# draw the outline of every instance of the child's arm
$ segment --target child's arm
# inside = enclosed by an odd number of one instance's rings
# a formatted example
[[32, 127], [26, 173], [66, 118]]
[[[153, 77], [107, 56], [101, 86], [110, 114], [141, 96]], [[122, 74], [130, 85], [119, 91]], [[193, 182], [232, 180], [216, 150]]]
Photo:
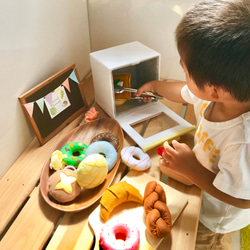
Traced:
[[162, 166], [169, 170], [169, 171], [173, 170], [177, 174], [186, 178], [192, 183], [199, 187], [214, 197], [224, 202], [243, 209], [250, 208], [250, 200], [239, 199], [231, 196], [221, 191], [214, 187], [213, 182], [216, 176], [216, 175], [204, 167], [197, 159], [193, 151], [189, 147], [189, 146], [183, 143], [178, 143], [175, 139], [172, 143], [173, 149], [166, 141], [164, 144], [165, 151], [162, 156], [165, 162]]
[[[187, 83], [183, 82], [174, 82], [160, 81], [154, 80], [156, 81], [151, 81], [146, 83], [140, 87], [135, 95], [135, 96], [139, 96], [143, 93], [142, 92], [150, 91], [158, 94], [168, 99], [169, 100], [176, 102], [183, 103], [185, 102], [181, 95], [181, 91], [182, 87]], [[149, 98], [143, 98], [145, 99], [143, 100], [148, 102], [152, 100]]]

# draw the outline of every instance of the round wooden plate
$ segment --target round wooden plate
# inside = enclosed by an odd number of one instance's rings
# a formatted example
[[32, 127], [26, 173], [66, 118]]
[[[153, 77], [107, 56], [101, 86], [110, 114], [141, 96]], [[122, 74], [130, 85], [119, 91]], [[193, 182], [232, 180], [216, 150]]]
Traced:
[[66, 212], [76, 212], [85, 209], [90, 206], [98, 200], [103, 194], [107, 187], [109, 187], [116, 173], [120, 163], [121, 158], [120, 155], [121, 150], [123, 147], [123, 142], [124, 138], [122, 129], [118, 123], [114, 119], [110, 118], [104, 118], [102, 119], [96, 120], [85, 124], [81, 126], [77, 127], [73, 130], [66, 136], [60, 141], [51, 154], [56, 150], [60, 150], [63, 146], [69, 142], [82, 142], [89, 145], [93, 137], [100, 133], [104, 133], [104, 132], [116, 134], [120, 140], [120, 146], [117, 153], [117, 161], [114, 167], [108, 174], [105, 180], [102, 184], [97, 187], [93, 189], [82, 189], [81, 193], [76, 199], [71, 202], [62, 204], [55, 201], [49, 197], [48, 192], [48, 182], [49, 176], [55, 171], [50, 169], [49, 164], [50, 160], [50, 156], [49, 156], [42, 170], [40, 178], [40, 190], [43, 197], [46, 202], [52, 207], [59, 210]]

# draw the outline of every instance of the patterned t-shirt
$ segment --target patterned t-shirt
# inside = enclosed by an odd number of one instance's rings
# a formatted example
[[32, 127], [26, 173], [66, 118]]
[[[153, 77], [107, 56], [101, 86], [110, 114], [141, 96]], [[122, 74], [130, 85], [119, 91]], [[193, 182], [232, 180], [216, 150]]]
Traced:
[[[231, 196], [242, 199], [250, 200], [250, 112], [245, 113], [231, 120], [223, 122], [211, 122], [206, 119], [206, 111], [213, 106], [212, 102], [202, 100], [193, 95], [186, 85], [182, 88], [182, 96], [185, 101], [194, 105], [194, 109], [197, 121], [197, 130], [195, 136], [195, 144], [193, 150], [201, 164], [212, 172], [216, 174], [213, 184], [219, 190]], [[240, 229], [250, 224], [250, 209], [241, 209], [220, 201], [207, 193], [203, 192], [200, 220], [203, 224], [213, 232], [224, 233], [235, 231]]]

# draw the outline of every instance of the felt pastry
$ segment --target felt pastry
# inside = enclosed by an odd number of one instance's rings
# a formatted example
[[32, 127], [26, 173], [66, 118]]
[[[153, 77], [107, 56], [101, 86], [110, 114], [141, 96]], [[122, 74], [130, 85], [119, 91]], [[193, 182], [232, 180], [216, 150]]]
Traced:
[[148, 231], [153, 237], [158, 238], [162, 238], [167, 236], [170, 234], [172, 227], [172, 223], [171, 214], [167, 206], [166, 201], [166, 197], [165, 192], [162, 186], [155, 181], [150, 181], [146, 186], [144, 192], [144, 210], [146, 218], [146, 226], [148, 230]]
[[121, 151], [121, 157], [123, 162], [128, 166], [138, 171], [143, 171], [151, 167], [151, 159], [148, 154], [143, 152], [139, 147], [131, 146], [127, 147], [124, 147]]
[[57, 201], [61, 203], [64, 203], [69, 202], [73, 200], [80, 194], [81, 190], [81, 188], [78, 183], [76, 179], [76, 174], [74, 171], [67, 169], [63, 169], [61, 170], [56, 171], [49, 177], [48, 182], [48, 190], [49, 195]]
[[140, 233], [136, 226], [132, 222], [124, 221], [119, 220], [121, 219], [114, 218], [106, 222], [101, 230], [99, 244], [103, 250], [136, 250], [139, 248], [140, 238]]
[[92, 143], [91, 143], [86, 151], [85, 156], [86, 157], [92, 154], [100, 154], [104, 156], [107, 162], [108, 170], [108, 172], [113, 169], [117, 160], [117, 153], [115, 149], [112, 144], [106, 141], [97, 141]]
[[85, 156], [85, 152], [88, 146], [85, 144], [81, 142], [68, 142], [61, 150], [61, 151], [63, 155], [63, 161], [68, 165], [74, 165], [72, 166], [78, 167], [78, 166]]
[[56, 170], [63, 169], [65, 166], [66, 165], [64, 161], [63, 160], [63, 153], [61, 151], [57, 150], [53, 152], [50, 159], [50, 168]]
[[117, 151], [119, 149], [120, 143], [119, 137], [115, 134], [111, 133], [101, 133], [97, 135], [91, 140], [91, 143], [98, 141], [106, 141], [112, 144], [116, 150]]
[[108, 166], [105, 157], [99, 154], [93, 154], [86, 156], [84, 160], [80, 163], [77, 169], [77, 180], [80, 186], [87, 189], [91, 189], [94, 188], [103, 183], [107, 175], [108, 171]]
[[113, 185], [106, 189], [100, 201], [100, 211], [101, 217], [105, 223], [108, 219], [109, 219], [110, 215], [114, 208], [125, 202], [132, 201], [132, 202], [136, 202], [140, 204], [143, 204], [143, 198], [138, 189], [133, 186], [125, 181], [123, 181]]

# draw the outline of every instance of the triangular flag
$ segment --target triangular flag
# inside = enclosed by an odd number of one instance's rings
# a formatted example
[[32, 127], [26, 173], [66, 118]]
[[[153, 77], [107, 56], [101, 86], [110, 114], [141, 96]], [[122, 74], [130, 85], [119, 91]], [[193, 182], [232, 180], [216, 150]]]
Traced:
[[42, 113], [44, 112], [44, 97], [41, 98], [36, 101], [36, 102]]
[[58, 87], [57, 87], [54, 91], [57, 96], [59, 99], [60, 101], [62, 99], [61, 92], [61, 85]]
[[51, 107], [52, 105], [52, 92], [51, 92], [45, 96], [45, 100], [50, 104]]
[[79, 84], [79, 83], [75, 74], [75, 71], [73, 70], [69, 77], [71, 79]]
[[69, 82], [68, 78], [61, 84], [70, 92], [71, 92], [69, 84]]
[[24, 104], [25, 107], [31, 118], [33, 115], [34, 102], [31, 102], [29, 103]]

